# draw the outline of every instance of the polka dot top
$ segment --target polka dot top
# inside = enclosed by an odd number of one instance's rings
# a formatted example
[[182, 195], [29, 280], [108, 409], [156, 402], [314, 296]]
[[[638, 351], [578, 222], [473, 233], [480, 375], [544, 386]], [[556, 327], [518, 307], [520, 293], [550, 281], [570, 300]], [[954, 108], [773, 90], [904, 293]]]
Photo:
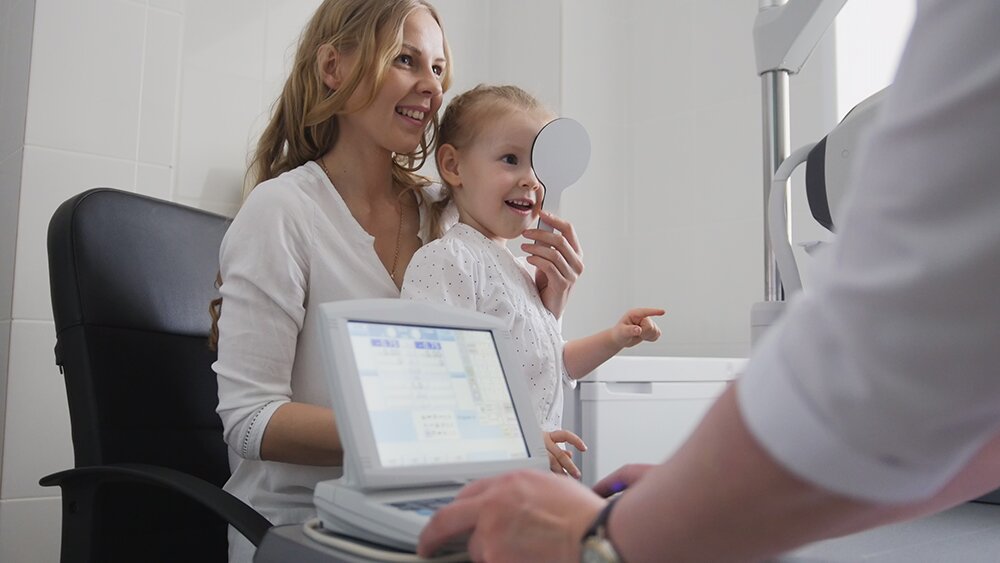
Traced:
[[560, 428], [563, 408], [563, 382], [575, 383], [565, 371], [562, 358], [563, 344], [558, 321], [543, 305], [531, 272], [505, 247], [495, 243], [470, 226], [458, 222], [440, 239], [424, 246], [415, 254], [406, 271], [401, 294], [401, 298], [445, 303], [489, 314], [505, 322], [510, 332], [516, 355], [522, 359], [522, 366], [533, 400], [538, 421], [544, 432]]

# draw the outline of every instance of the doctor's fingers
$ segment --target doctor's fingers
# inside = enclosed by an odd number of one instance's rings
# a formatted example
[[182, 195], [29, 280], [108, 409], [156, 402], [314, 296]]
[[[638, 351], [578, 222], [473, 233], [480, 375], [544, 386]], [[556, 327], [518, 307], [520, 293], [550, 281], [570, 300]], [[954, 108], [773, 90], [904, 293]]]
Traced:
[[454, 501], [436, 511], [434, 515], [420, 534], [417, 552], [422, 557], [430, 557], [451, 539], [468, 533], [476, 528], [478, 516], [480, 514], [483, 498], [479, 496], [472, 496], [472, 498], [461, 499], [457, 497]]

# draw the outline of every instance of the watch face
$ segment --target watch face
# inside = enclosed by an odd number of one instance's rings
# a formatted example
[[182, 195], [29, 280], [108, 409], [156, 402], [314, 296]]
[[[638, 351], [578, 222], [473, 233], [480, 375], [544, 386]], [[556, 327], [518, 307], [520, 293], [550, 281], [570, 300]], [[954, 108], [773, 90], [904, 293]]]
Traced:
[[620, 561], [615, 550], [611, 544], [607, 539], [596, 536], [591, 536], [586, 538], [582, 545], [581, 558], [581, 563], [619, 563]]

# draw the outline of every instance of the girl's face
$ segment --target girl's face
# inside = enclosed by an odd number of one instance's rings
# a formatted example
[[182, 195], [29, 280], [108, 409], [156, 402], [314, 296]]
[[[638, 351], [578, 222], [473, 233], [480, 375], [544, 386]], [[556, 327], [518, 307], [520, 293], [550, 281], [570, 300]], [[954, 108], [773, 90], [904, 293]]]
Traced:
[[[404, 23], [402, 48], [385, 74], [385, 79], [373, 102], [363, 109], [340, 115], [341, 138], [350, 138], [352, 143], [369, 140], [382, 149], [390, 152], [404, 154], [412, 152], [419, 145], [428, 124], [440, 107], [443, 93], [441, 81], [446, 64], [443, 33], [440, 27], [428, 10], [420, 9], [409, 16]], [[348, 104], [348, 108], [359, 106], [369, 90], [363, 83]], [[346, 62], [351, 63], [349, 54]]]
[[[535, 136], [549, 120], [547, 115], [540, 112], [514, 110], [501, 117], [474, 124], [480, 130], [471, 144], [459, 150], [447, 145], [442, 147], [439, 165], [445, 178], [453, 187], [454, 197], [462, 222], [475, 228], [488, 238], [501, 244], [518, 236], [537, 221], [543, 196], [543, 188], [532, 170], [530, 154]], [[449, 154], [453, 160], [449, 163]]]

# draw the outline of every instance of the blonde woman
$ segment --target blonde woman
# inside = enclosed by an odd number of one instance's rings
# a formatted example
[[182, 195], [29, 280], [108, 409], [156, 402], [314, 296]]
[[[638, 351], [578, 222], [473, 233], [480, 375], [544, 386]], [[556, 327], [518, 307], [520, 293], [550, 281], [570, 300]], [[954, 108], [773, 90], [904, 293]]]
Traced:
[[[303, 33], [292, 70], [256, 150], [249, 174], [255, 184], [225, 237], [220, 253], [221, 301], [213, 304], [218, 354], [219, 413], [230, 450], [232, 476], [225, 488], [277, 524], [302, 522], [314, 515], [312, 492], [317, 481], [339, 477], [343, 454], [320, 359], [319, 339], [311, 319], [319, 303], [353, 298], [398, 297], [404, 271], [416, 250], [431, 238], [429, 234], [456, 221], [454, 209], [445, 208], [432, 230], [429, 208], [440, 188], [417, 174], [433, 142], [442, 95], [451, 81], [450, 53], [435, 8], [421, 0], [327, 0], [320, 6]], [[583, 265], [571, 225], [555, 219], [562, 235], [540, 235], [538, 287], [548, 309], [558, 316]], [[230, 561], [250, 561], [254, 549], [242, 536], [230, 531]]]

